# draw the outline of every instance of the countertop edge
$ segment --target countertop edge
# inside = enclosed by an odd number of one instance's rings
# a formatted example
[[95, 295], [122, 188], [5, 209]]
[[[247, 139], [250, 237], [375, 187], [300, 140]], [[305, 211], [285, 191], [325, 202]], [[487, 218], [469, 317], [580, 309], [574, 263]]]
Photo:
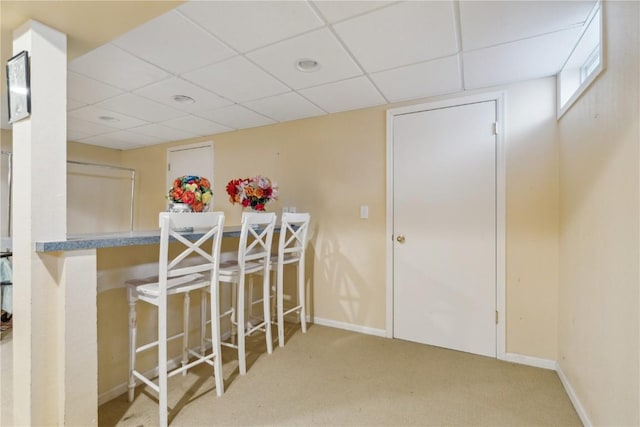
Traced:
[[[102, 235], [98, 234], [85, 237], [81, 236], [70, 239], [53, 241], [35, 241], [35, 252], [42, 252], [70, 251], [79, 250], [131, 246], [157, 244], [160, 242], [160, 233], [158, 229], [157, 233], [149, 234], [149, 232], [143, 232], [138, 236], [135, 231], [127, 235], [114, 235], [106, 234]], [[239, 227], [233, 227], [232, 229], [224, 231], [223, 237], [239, 237], [240, 234]], [[192, 240], [203, 236], [205, 233], [191, 232], [182, 234], [188, 239]]]

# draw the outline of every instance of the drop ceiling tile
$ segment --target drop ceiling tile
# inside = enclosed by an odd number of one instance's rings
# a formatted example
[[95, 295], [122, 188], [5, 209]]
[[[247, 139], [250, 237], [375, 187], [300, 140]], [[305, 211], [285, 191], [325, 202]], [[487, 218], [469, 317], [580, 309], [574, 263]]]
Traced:
[[111, 44], [106, 44], [70, 62], [69, 66], [70, 70], [126, 91], [135, 89], [164, 79], [170, 76], [167, 72], [134, 56]]
[[449, 56], [457, 52], [456, 34], [454, 23], [453, 5], [451, 1], [411, 1], [392, 5], [352, 19], [336, 24], [334, 29], [350, 51], [367, 72], [375, 72], [441, 57]]
[[466, 51], [540, 35], [564, 29], [585, 22], [596, 1], [460, 1], [460, 15], [462, 42], [462, 48]]
[[580, 33], [580, 28], [572, 29], [478, 50], [463, 53], [464, 79], [466, 89], [471, 89], [549, 76], [557, 73], [572, 49]]
[[[307, 34], [283, 41], [248, 54], [247, 56], [292, 88], [299, 89], [357, 76], [362, 74], [361, 70], [331, 32], [327, 29], [322, 29]], [[312, 59], [319, 62], [321, 68], [312, 72], [303, 72], [296, 68], [297, 61], [301, 59]]]
[[101, 82], [73, 72], [68, 72], [67, 77], [67, 91], [68, 97], [83, 103], [86, 104], [92, 104], [112, 97], [122, 93], [123, 91], [119, 89]]
[[[175, 77], [145, 87], [137, 90], [134, 93], [156, 101], [174, 108], [191, 113], [201, 111], [205, 111], [233, 104], [233, 102], [218, 96], [211, 92], [195, 85], [180, 78]], [[176, 95], [184, 95], [193, 98], [195, 102], [191, 103], [176, 102], [172, 97]]]
[[352, 79], [306, 89], [299, 91], [302, 95], [326, 111], [333, 113], [338, 112], [363, 108], [384, 104], [385, 100], [366, 77], [357, 77]]
[[129, 93], [128, 93], [103, 101], [95, 106], [113, 111], [133, 117], [151, 122], [155, 122], [167, 120], [185, 115], [184, 111], [177, 110], [167, 106], [140, 96]]
[[245, 104], [249, 108], [263, 115], [281, 122], [326, 114], [323, 110], [319, 108], [301, 96], [294, 92], [287, 93], [250, 102]]
[[241, 106], [236, 104], [231, 106], [222, 108], [199, 114], [199, 116], [206, 118], [234, 129], [241, 129], [267, 125], [275, 123], [275, 121]]
[[71, 111], [82, 107], [87, 105], [85, 103], [77, 101], [68, 97], [67, 98], [67, 111]]
[[211, 121], [198, 117], [190, 115], [166, 121], [162, 123], [163, 125], [188, 132], [197, 134], [199, 136], [206, 136], [223, 132], [232, 131], [233, 129]]
[[375, 1], [371, 0], [367, 1], [351, 1], [347, 0], [331, 1], [326, 1], [313, 1], [314, 4], [329, 23], [333, 23], [352, 17], [366, 13], [393, 3], [393, 1]]
[[67, 130], [68, 134], [72, 133], [75, 134], [82, 134], [88, 136], [93, 136], [101, 134], [109, 133], [117, 131], [119, 129], [104, 124], [100, 124], [91, 122], [71, 116], [67, 116]]
[[457, 55], [449, 57], [373, 74], [370, 76], [374, 83], [389, 101], [394, 102], [444, 94], [462, 90], [461, 78]]
[[102, 146], [110, 148], [123, 150], [137, 148], [162, 143], [158, 139], [147, 136], [126, 131], [119, 131], [111, 133], [95, 136], [83, 139], [79, 141], [83, 143]]
[[182, 140], [199, 136], [197, 133], [189, 132], [182, 130], [162, 125], [163, 124], [152, 124], [130, 129], [130, 132], [146, 135], [157, 139], [163, 142]]
[[[133, 127], [141, 126], [148, 123], [148, 122], [122, 114], [94, 106], [87, 106], [67, 113], [68, 117], [80, 119], [97, 124], [110, 126], [119, 129], [125, 129]], [[116, 120], [106, 121], [99, 117], [111, 117]]]
[[183, 78], [189, 81], [236, 102], [249, 101], [286, 92], [291, 90], [286, 86], [243, 57], [235, 57], [231, 59], [184, 74]]
[[176, 11], [171, 11], [160, 16], [127, 33], [114, 41], [113, 44], [141, 58], [175, 74], [186, 72], [224, 59], [236, 55], [233, 51], [219, 41], [209, 33], [193, 23]]
[[324, 24], [306, 2], [297, 1], [194, 1], [182, 5], [177, 9], [186, 16], [223, 40], [236, 50], [244, 52], [288, 38], [319, 27]]
[[93, 136], [91, 134], [79, 131], [71, 130], [73, 129], [67, 129], [67, 141], [78, 141]]

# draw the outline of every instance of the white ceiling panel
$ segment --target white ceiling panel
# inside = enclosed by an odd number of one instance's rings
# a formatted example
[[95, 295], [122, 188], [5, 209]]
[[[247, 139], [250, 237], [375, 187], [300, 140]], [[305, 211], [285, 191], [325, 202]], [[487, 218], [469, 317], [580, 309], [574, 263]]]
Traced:
[[319, 108], [301, 96], [294, 92], [288, 93], [246, 103], [246, 106], [255, 111], [278, 121], [286, 121], [299, 119], [326, 114], [323, 110]]
[[177, 74], [198, 68], [234, 56], [236, 53], [220, 42], [210, 34], [175, 11], [171, 11], [131, 31], [113, 42], [117, 46], [147, 61], [157, 65], [164, 69]]
[[80, 142], [95, 145], [103, 146], [114, 149], [124, 149], [137, 148], [145, 146], [158, 144], [163, 142], [155, 138], [139, 134], [137, 134], [127, 131], [120, 131], [91, 137], [78, 141]]
[[132, 90], [155, 82], [166, 78], [170, 76], [167, 72], [126, 52], [119, 48], [111, 44], [106, 44], [72, 61], [69, 65], [70, 70], [109, 84], [118, 88], [125, 90]]
[[76, 118], [97, 124], [106, 125], [119, 129], [126, 129], [143, 125], [148, 124], [148, 122], [119, 113], [94, 106], [87, 106], [68, 112], [68, 117]]
[[540, 35], [565, 29], [585, 22], [596, 1], [460, 1], [460, 16], [462, 40], [462, 48], [466, 51]]
[[84, 132], [78, 131], [74, 129], [67, 128], [67, 140], [70, 141], [79, 141], [83, 139], [88, 138], [95, 135], [93, 135]]
[[301, 90], [300, 93], [305, 97], [326, 111], [333, 113], [343, 111], [359, 109], [383, 104], [386, 102], [373, 85], [366, 77], [357, 77], [352, 79]]
[[387, 99], [392, 102], [438, 95], [455, 92], [463, 89], [457, 55], [449, 57], [372, 74], [371, 78], [376, 85]]
[[314, 1], [312, 2], [318, 9], [327, 22], [333, 23], [365, 13], [385, 6], [394, 3], [393, 1], [352, 1], [348, 0], [330, 1]]
[[90, 136], [114, 132], [118, 130], [117, 128], [109, 126], [105, 124], [94, 123], [68, 115], [67, 120], [67, 131], [85, 135]]
[[148, 99], [131, 93], [127, 93], [104, 101], [96, 105], [97, 107], [112, 111], [120, 112], [120, 113], [150, 122], [159, 122], [182, 116], [188, 113], [178, 110]]
[[558, 72], [572, 49], [580, 33], [580, 28], [572, 29], [511, 43], [504, 44], [489, 48], [463, 53], [465, 87], [468, 89], [478, 88], [552, 75]]
[[225, 107], [208, 112], [200, 113], [198, 115], [234, 129], [241, 129], [273, 124], [275, 121], [267, 117], [261, 115], [248, 109], [236, 104], [231, 106]]
[[232, 47], [240, 52], [246, 52], [322, 26], [324, 24], [306, 2], [300, 1], [192, 1], [182, 5], [177, 9], [186, 16], [226, 42]]
[[152, 124], [130, 129], [130, 132], [144, 135], [155, 138], [160, 141], [164, 142], [181, 140], [199, 136], [198, 134], [158, 124]]
[[[137, 90], [134, 93], [156, 101], [171, 107], [184, 111], [193, 113], [194, 112], [205, 111], [233, 104], [233, 102], [218, 96], [213, 93], [180, 78], [175, 77], [145, 87]], [[177, 102], [172, 98], [177, 95], [182, 95], [190, 97], [195, 101], [193, 103]]]
[[333, 27], [345, 43], [347, 47], [367, 72], [375, 72], [450, 55], [457, 53], [456, 32], [454, 26], [454, 9], [451, 1], [412, 1], [395, 4], [359, 17], [338, 23]]
[[85, 104], [92, 104], [112, 97], [123, 93], [122, 90], [101, 82], [73, 72], [68, 72], [67, 77], [67, 91], [68, 97]]
[[229, 60], [200, 69], [183, 75], [183, 78], [236, 102], [241, 102], [253, 100], [289, 91], [289, 88], [243, 57], [235, 57]]
[[85, 103], [78, 101], [75, 100], [68, 97], [67, 100], [67, 111], [71, 111], [82, 107], [86, 105]]
[[188, 115], [163, 122], [164, 125], [184, 131], [197, 134], [199, 136], [205, 136], [229, 131], [234, 130], [218, 123], [214, 123], [208, 120], [198, 117], [192, 115]]
[[[361, 70], [328, 29], [322, 29], [263, 48], [247, 55], [251, 59], [294, 89], [308, 87], [357, 76], [362, 74]], [[297, 69], [296, 64], [299, 59], [313, 59], [321, 65], [317, 71], [307, 72]]]

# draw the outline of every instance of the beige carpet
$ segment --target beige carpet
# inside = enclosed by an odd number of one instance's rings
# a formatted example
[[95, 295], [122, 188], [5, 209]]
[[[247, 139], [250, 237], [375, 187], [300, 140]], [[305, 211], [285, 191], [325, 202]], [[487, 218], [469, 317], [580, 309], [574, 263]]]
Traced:
[[[581, 424], [555, 372], [498, 361], [494, 359], [407, 342], [369, 336], [342, 330], [312, 325], [307, 334], [290, 330], [286, 347], [275, 349], [272, 355], [266, 355], [263, 334], [252, 338], [247, 376], [237, 375], [237, 362], [234, 352], [223, 350], [226, 394], [216, 398], [210, 367], [195, 368], [187, 377], [177, 376], [169, 381], [170, 423], [177, 426], [209, 426], [213, 425], [380, 426], [433, 425], [460, 426], [475, 425], [500, 426], [577, 426]], [[128, 403], [125, 394], [99, 408], [99, 426], [149, 426], [157, 424], [157, 401], [152, 393], [138, 386], [134, 402]]]

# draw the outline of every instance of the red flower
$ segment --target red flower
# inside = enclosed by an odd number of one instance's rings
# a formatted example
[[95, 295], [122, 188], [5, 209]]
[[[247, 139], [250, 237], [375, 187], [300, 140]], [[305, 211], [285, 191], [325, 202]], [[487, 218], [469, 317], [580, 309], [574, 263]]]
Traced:
[[202, 212], [204, 208], [204, 204], [200, 201], [194, 201], [192, 208], [194, 212]]
[[226, 189], [227, 193], [232, 197], [230, 198], [234, 198], [237, 193], [237, 186], [240, 184], [241, 180], [239, 179], [235, 179], [237, 180], [232, 180], [227, 183]]
[[195, 195], [194, 193], [190, 191], [187, 191], [182, 194], [182, 202], [190, 205], [193, 204], [193, 203], [195, 199]]

